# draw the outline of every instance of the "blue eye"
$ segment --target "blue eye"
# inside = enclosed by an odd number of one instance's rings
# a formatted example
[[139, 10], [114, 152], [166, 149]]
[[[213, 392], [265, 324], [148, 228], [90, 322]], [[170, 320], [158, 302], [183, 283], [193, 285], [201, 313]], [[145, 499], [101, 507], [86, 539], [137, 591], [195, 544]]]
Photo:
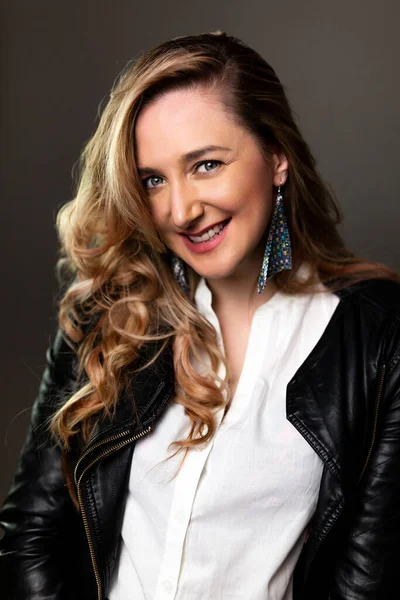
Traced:
[[[144, 187], [149, 189], [149, 185], [148, 187], [147, 183], [148, 182], [155, 179], [162, 179], [161, 177], [155, 176], [151, 176], [143, 180], [142, 181]], [[150, 186], [150, 188], [156, 187], [158, 186]]]
[[[197, 164], [196, 167], [203, 166], [201, 165], [206, 165], [212, 163], [219, 165], [218, 166], [223, 163], [222, 162], [217, 160], [205, 160], [207, 161], [203, 161]], [[212, 171], [214, 170], [216, 169], [212, 169]], [[207, 171], [205, 172], [209, 172], [211, 171]]]
[[[198, 163], [194, 166], [194, 170], [203, 165], [205, 165], [214, 164], [218, 166], [205, 171], [203, 171], [203, 173], [207, 173], [214, 172], [222, 163], [223, 165], [222, 161], [216, 160], [205, 160]], [[145, 188], [149, 189], [153, 189], [157, 187], [158, 187], [158, 185], [154, 185], [148, 186], [147, 183], [153, 180], [162, 180], [163, 178], [159, 176], [153, 175], [151, 176], [146, 178], [142, 180], [142, 182]]]

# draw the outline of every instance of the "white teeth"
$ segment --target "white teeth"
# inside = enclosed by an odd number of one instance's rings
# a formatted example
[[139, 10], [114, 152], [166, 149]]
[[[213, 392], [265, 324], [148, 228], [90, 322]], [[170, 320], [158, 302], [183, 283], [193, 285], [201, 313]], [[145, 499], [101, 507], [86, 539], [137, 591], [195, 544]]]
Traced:
[[224, 224], [216, 225], [212, 228], [200, 236], [188, 236], [191, 241], [195, 243], [199, 243], [202, 242], [207, 241], [220, 233], [224, 228], [226, 224], [227, 223]]

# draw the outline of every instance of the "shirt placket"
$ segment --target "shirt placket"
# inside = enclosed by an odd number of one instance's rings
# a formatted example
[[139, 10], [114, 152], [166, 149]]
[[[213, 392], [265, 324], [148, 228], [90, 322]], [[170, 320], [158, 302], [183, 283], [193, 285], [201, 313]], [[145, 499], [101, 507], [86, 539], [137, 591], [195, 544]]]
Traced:
[[[177, 589], [182, 562], [185, 539], [189, 525], [197, 488], [206, 462], [213, 445], [214, 437], [203, 449], [197, 448], [191, 448], [176, 478], [175, 487], [171, 507], [167, 530], [165, 546], [155, 594], [154, 600], [173, 600], [176, 596]], [[218, 425], [221, 419], [221, 413], [217, 418]]]

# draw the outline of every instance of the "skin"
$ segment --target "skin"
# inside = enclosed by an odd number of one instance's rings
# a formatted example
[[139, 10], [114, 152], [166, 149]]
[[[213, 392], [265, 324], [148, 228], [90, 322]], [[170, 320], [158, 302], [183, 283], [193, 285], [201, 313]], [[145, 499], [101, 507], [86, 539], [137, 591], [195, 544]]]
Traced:
[[[196, 90], [172, 91], [143, 108], [138, 115], [135, 132], [136, 158], [140, 176], [147, 191], [155, 225], [166, 246], [204, 277], [212, 293], [214, 309], [220, 322], [226, 352], [237, 379], [241, 369], [253, 314], [258, 306], [266, 302], [277, 291], [274, 282], [270, 280], [262, 294], [257, 294], [256, 285], [265, 248], [265, 233], [268, 226], [276, 194], [275, 186], [283, 185], [287, 179], [288, 164], [284, 154], [262, 155], [254, 137], [245, 129], [232, 122], [216, 94], [204, 89]], [[197, 255], [187, 247], [181, 235], [182, 231], [194, 233], [228, 218], [232, 217], [225, 237], [215, 249]], [[184, 164], [181, 159], [182, 155], [198, 148], [211, 145], [226, 147], [231, 150], [212, 150]]]

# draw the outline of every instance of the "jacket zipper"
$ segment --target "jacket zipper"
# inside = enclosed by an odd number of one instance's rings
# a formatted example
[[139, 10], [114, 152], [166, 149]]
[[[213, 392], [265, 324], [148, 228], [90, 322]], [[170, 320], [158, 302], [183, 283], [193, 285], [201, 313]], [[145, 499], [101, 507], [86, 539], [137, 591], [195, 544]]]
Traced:
[[[145, 413], [149, 408], [157, 397], [162, 389], [165, 387], [165, 381], [161, 381], [156, 389], [152, 395], [150, 399], [142, 410], [142, 413]], [[108, 438], [99, 441], [91, 446], [83, 453], [79, 459], [79, 462], [93, 450], [107, 442], [110, 438]], [[127, 432], [122, 432], [122, 436]], [[114, 434], [111, 438], [114, 439]]]
[[357, 485], [359, 484], [363, 476], [369, 461], [372, 451], [376, 437], [377, 423], [381, 397], [383, 386], [384, 379], [385, 375], [386, 366], [387, 365], [383, 364], [379, 384], [376, 404], [375, 411], [372, 434], [371, 442], [364, 465], [358, 480]]
[[143, 437], [152, 431], [152, 426], [150, 425], [144, 430], [134, 436], [128, 438], [109, 448], [94, 458], [85, 468], [82, 472], [78, 481], [76, 480], [77, 470], [79, 465], [85, 456], [94, 449], [109, 442], [117, 440], [129, 434], [129, 430], [124, 431], [109, 437], [95, 445], [82, 455], [75, 468], [75, 483], [77, 490], [78, 501], [81, 513], [89, 549], [94, 573], [97, 586], [97, 596], [98, 600], [102, 600], [102, 587], [100, 575], [95, 555], [93, 542], [90, 531], [86, 511], [82, 499], [82, 492], [80, 486], [82, 479], [85, 474], [96, 462], [115, 451]]

